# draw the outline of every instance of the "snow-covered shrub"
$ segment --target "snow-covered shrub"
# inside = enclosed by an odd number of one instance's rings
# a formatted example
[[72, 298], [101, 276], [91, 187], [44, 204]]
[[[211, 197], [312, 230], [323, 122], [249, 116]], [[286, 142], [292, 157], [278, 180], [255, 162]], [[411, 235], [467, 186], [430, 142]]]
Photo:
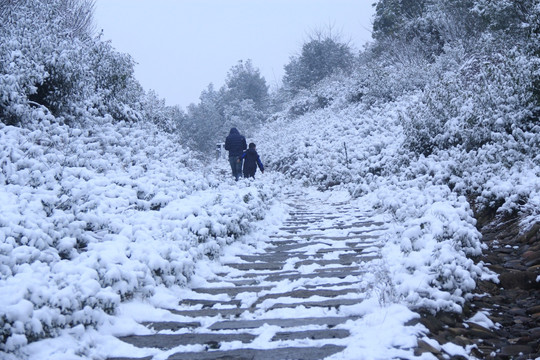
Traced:
[[197, 259], [218, 257], [222, 247], [251, 230], [254, 222], [263, 218], [274, 190], [263, 186], [239, 187], [220, 182], [210, 174], [203, 175], [192, 153], [181, 147], [149, 123], [113, 123], [109, 117], [95, 118], [92, 126], [76, 128], [60, 124], [52, 116], [35, 109], [35, 122], [27, 121], [27, 127], [21, 128], [0, 124], [0, 213], [0, 305], [0, 352], [12, 352], [29, 342], [45, 337], [55, 336], [60, 329], [79, 325], [90, 326], [99, 323], [115, 311], [120, 302], [135, 297], [151, 296], [158, 286], [185, 285], [193, 273]]
[[434, 80], [427, 87], [416, 103], [412, 104], [404, 114], [404, 123], [408, 146], [416, 152], [428, 155], [436, 149], [444, 149], [456, 146], [464, 146], [468, 151], [480, 148], [485, 144], [512, 142], [514, 148], [522, 146], [527, 148], [517, 150], [529, 151], [530, 141], [538, 137], [538, 128], [534, 126], [533, 115], [535, 104], [531, 103], [534, 65], [525, 56], [515, 49], [498, 50], [497, 46], [486, 41], [485, 48], [494, 50], [484, 54], [468, 56], [462, 48], [449, 49], [431, 69]]
[[297, 56], [291, 57], [290, 62], [284, 66], [285, 72], [284, 80], [285, 88], [293, 94], [304, 89], [309, 89], [316, 84], [325, 78], [337, 72], [348, 72], [354, 63], [354, 59], [350, 46], [334, 35], [330, 33], [326, 34], [319, 32], [312, 35], [302, 46], [301, 53]]
[[110, 44], [94, 37], [91, 28], [92, 3], [88, 1], [67, 1], [63, 0], [45, 1], [28, 1], [6, 2], [7, 9], [1, 12], [0, 41], [0, 114], [2, 122], [8, 124], [19, 124], [29, 119], [33, 107], [40, 107], [69, 122], [84, 122], [87, 118], [97, 114], [111, 114], [118, 120], [136, 120], [137, 104], [144, 93], [133, 76], [134, 63], [130, 56], [116, 52]]
[[476, 281], [487, 272], [482, 264], [476, 264], [470, 257], [480, 255], [482, 250], [479, 233], [475, 226], [476, 221], [465, 197], [459, 197], [446, 186], [425, 184], [422, 180], [414, 181], [382, 186], [370, 195], [374, 206], [392, 215], [394, 224], [389, 233], [389, 240], [381, 251], [396, 290], [402, 299], [414, 307], [424, 308], [435, 312], [440, 310], [451, 311], [460, 311], [468, 293], [475, 289]]
[[269, 165], [285, 173], [300, 179], [307, 183], [324, 189], [334, 186], [341, 185], [358, 194], [369, 191], [371, 185], [375, 185], [376, 178], [393, 174], [404, 163], [408, 162], [408, 153], [401, 147], [402, 131], [399, 122], [400, 108], [406, 104], [406, 100], [383, 107], [368, 107], [361, 103], [348, 103], [345, 98], [337, 99], [329, 107], [308, 113], [291, 121], [286, 111], [280, 117], [267, 126], [258, 137], [262, 140], [257, 144]]

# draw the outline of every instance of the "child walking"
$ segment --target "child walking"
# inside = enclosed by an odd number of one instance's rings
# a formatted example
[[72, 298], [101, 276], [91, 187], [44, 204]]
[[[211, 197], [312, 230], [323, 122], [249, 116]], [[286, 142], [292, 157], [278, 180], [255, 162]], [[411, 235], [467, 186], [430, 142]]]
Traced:
[[264, 173], [264, 167], [256, 150], [256, 146], [254, 143], [250, 143], [247, 150], [240, 156], [239, 161], [244, 160], [243, 169], [243, 174], [245, 178], [252, 177], [254, 178], [256, 171], [258, 166], [262, 173]]

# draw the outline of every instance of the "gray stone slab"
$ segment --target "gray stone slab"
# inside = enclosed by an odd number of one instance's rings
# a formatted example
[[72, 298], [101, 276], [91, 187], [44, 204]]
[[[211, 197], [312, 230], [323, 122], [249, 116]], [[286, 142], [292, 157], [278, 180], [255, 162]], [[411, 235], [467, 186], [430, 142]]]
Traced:
[[321, 301], [314, 301], [294, 303], [281, 303], [275, 304], [267, 310], [297, 307], [299, 306], [303, 306], [307, 308], [316, 307], [338, 308], [341, 306], [348, 306], [357, 304], [362, 302], [366, 299], [357, 298], [351, 299], [345, 298], [347, 299], [332, 299]]
[[188, 352], [184, 353], [177, 353], [170, 356], [167, 360], [256, 360], [318, 360], [323, 359], [344, 350], [346, 347], [328, 344], [321, 347], [293, 347], [270, 349], [239, 349], [227, 351]]
[[343, 329], [324, 329], [322, 330], [312, 330], [293, 332], [277, 332], [271, 340], [272, 341], [288, 340], [305, 339], [310, 339], [314, 340], [327, 339], [346, 338], [350, 335], [350, 331]]
[[219, 287], [201, 288], [191, 289], [194, 291], [199, 293], [212, 294], [210, 295], [226, 294], [230, 296], [235, 296], [240, 293], [249, 292], [259, 292], [264, 290], [268, 290], [272, 288], [272, 286], [236, 286], [232, 287]]
[[288, 234], [289, 235], [284, 234], [281, 234], [277, 235], [271, 235], [268, 237], [275, 240], [270, 241], [269, 244], [273, 244], [276, 243], [280, 244], [289, 243], [293, 243], [297, 241], [298, 240], [293, 240], [300, 238], [296, 235], [292, 235]]
[[353, 258], [353, 257], [334, 259], [330, 260], [318, 259], [312, 259], [302, 260], [295, 263], [294, 266], [296, 268], [306, 265], [310, 265], [314, 264], [322, 266], [331, 265], [351, 265], [352, 263], [361, 261], [362, 261], [362, 259], [366, 257], [364, 257], [357, 256]]
[[228, 283], [232, 284], [236, 286], [245, 286], [258, 285], [260, 282], [260, 280], [251, 278], [252, 279], [245, 279], [233, 278], [231, 279], [224, 278], [220, 279], [216, 279], [207, 281], [210, 283]]
[[327, 289], [299, 289], [283, 293], [275, 293], [267, 294], [258, 298], [250, 307], [254, 307], [259, 304], [268, 299], [276, 299], [288, 297], [294, 298], [305, 299], [315, 296], [326, 297], [335, 297], [346, 294], [359, 292], [360, 288], [350, 288], [346, 289], [335, 290]]
[[324, 240], [343, 241], [352, 240], [357, 239], [357, 237], [349, 236], [342, 236], [330, 235], [326, 235], [320, 234], [322, 235], [312, 235], [312, 238], [315, 240]]
[[303, 219], [299, 219], [284, 221], [283, 224], [286, 227], [290, 227], [305, 226], [310, 224], [314, 222], [314, 220], [310, 218], [301, 218]]
[[317, 289], [317, 288], [321, 289], [331, 287], [335, 287], [342, 286], [340, 287], [347, 286], [359, 286], [357, 281], [346, 281], [348, 282], [330, 283], [325, 283], [309, 285], [303, 285], [302, 288], [309, 289]]
[[206, 309], [194, 310], [168, 310], [172, 313], [178, 315], [192, 317], [203, 317], [224, 316], [238, 316], [243, 313], [247, 311], [253, 311], [253, 309], [239, 308], [204, 308]]
[[295, 233], [299, 231], [308, 229], [310, 227], [306, 226], [294, 226], [286, 227], [287, 226], [279, 228], [280, 231], [284, 231], [292, 233]]
[[280, 270], [284, 267], [284, 263], [276, 262], [248, 262], [246, 263], [230, 263], [224, 264], [224, 265], [240, 270]]
[[255, 261], [270, 262], [280, 262], [285, 261], [292, 257], [297, 257], [305, 259], [309, 256], [301, 254], [297, 256], [291, 256], [291, 252], [270, 252], [265, 254], [257, 255], [241, 255], [240, 258], [245, 261], [249, 261], [253, 262]]
[[210, 308], [216, 305], [225, 306], [234, 306], [238, 307], [242, 304], [240, 300], [236, 300], [222, 301], [218, 300], [196, 299], [184, 299], [179, 302], [179, 305], [193, 306], [198, 305], [202, 305], [203, 308]]
[[334, 265], [342, 265], [346, 266], [351, 265], [354, 263], [364, 262], [368, 262], [381, 257], [377, 255], [370, 256], [368, 255], [359, 255], [357, 254], [353, 256], [344, 256], [337, 259], [326, 260], [322, 259], [310, 259], [299, 261], [295, 263], [294, 267], [297, 268], [304, 265], [309, 265], [316, 264], [321, 266]]
[[287, 245], [280, 245], [268, 248], [267, 251], [284, 252], [292, 250], [296, 250], [302, 248], [314, 245], [318, 245], [320, 244], [329, 246], [331, 245], [321, 242], [306, 242], [302, 243], [299, 243]]
[[318, 273], [331, 273], [335, 272], [337, 273], [350, 272], [359, 270], [361, 269], [357, 266], [344, 266], [340, 267], [325, 268], [317, 269], [313, 270]]
[[310, 318], [265, 319], [249, 320], [226, 320], [214, 323], [208, 328], [212, 330], [227, 330], [250, 329], [258, 328], [266, 324], [274, 326], [279, 326], [283, 328], [304, 326], [311, 325], [326, 326], [330, 328], [343, 323], [354, 318], [352, 317], [312, 317]]
[[181, 329], [192, 328], [196, 328], [201, 326], [201, 322], [176, 322], [170, 321], [172, 322], [142, 322], [141, 324], [149, 328], [153, 329], [157, 331], [167, 330], [176, 331]]
[[291, 217], [292, 218], [299, 216], [304, 216], [317, 217], [321, 218], [328, 215], [327, 213], [317, 212], [310, 211], [306, 210], [298, 210], [298, 209], [290, 212], [289, 214]]
[[386, 225], [384, 222], [372, 221], [366, 220], [368, 221], [363, 221], [355, 222], [354, 225], [361, 226], [375, 226], [380, 227]]
[[[365, 239], [362, 239], [358, 241], [346, 241], [345, 245], [352, 248], [367, 248], [376, 247], [380, 245], [380, 236], [376, 236]], [[378, 241], [373, 241], [373, 240], [377, 240]]]
[[[359, 248], [361, 247], [356, 248], [350, 247], [342, 247], [338, 248], [324, 248], [317, 250], [317, 254], [323, 254], [337, 252], [342, 252], [347, 251], [353, 253], [359, 253], [363, 252], [364, 248]], [[367, 248], [367, 247], [368, 246], [364, 247]]]
[[247, 343], [253, 341], [256, 337], [255, 335], [244, 333], [223, 334], [221, 333], [187, 333], [183, 334], [166, 334], [144, 335], [137, 335], [122, 337], [118, 338], [125, 342], [140, 348], [149, 348], [170, 349], [178, 346], [199, 344], [208, 345], [212, 348], [219, 348], [219, 344], [223, 342], [240, 341], [243, 343]]
[[[338, 230], [351, 229], [357, 229], [365, 227], [368, 227], [365, 225], [360, 224], [362, 223], [357, 223], [347, 224], [344, 223], [340, 224], [335, 224], [331, 226], [324, 227], [312, 228], [314, 230], [324, 231], [338, 229]], [[375, 230], [379, 230], [377, 229], [366, 229], [360, 231], [365, 232], [369, 232]], [[361, 230], [356, 230], [359, 231]]]
[[283, 271], [263, 272], [250, 272], [242, 274], [242, 278], [265, 277], [266, 276], [281, 275], [285, 276], [295, 274], [299, 273], [296, 271], [287, 270], [288, 271]]
[[298, 279], [319, 278], [337, 278], [341, 279], [350, 276], [358, 276], [363, 275], [367, 272], [358, 270], [352, 271], [346, 270], [348, 271], [334, 271], [318, 272], [306, 274], [302, 274], [298, 273], [297, 274], [277, 275], [269, 275], [264, 278], [265, 281], [280, 281], [286, 279], [293, 281]]
[[349, 234], [363, 235], [364, 234], [370, 233], [376, 231], [386, 230], [386, 228], [377, 228], [373, 229], [357, 230], [355, 230], [349, 231]]

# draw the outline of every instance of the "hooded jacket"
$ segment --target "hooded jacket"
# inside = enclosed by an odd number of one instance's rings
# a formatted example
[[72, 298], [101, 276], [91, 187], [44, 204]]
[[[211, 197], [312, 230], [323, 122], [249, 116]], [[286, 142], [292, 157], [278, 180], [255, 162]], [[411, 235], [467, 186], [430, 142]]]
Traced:
[[252, 148], [250, 148], [242, 154], [242, 159], [244, 159], [243, 169], [243, 173], [245, 177], [255, 176], [257, 165], [261, 171], [264, 172], [264, 167], [256, 150]]
[[225, 150], [229, 150], [229, 155], [230, 157], [234, 156], [238, 157], [242, 155], [243, 151], [247, 148], [247, 145], [245, 137], [239, 133], [239, 131], [235, 128], [231, 128], [229, 135], [226, 137], [225, 146]]

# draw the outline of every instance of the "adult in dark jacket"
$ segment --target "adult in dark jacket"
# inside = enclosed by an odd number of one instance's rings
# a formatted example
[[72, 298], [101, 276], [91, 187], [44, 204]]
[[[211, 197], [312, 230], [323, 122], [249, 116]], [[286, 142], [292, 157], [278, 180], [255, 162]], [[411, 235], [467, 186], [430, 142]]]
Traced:
[[237, 181], [241, 175], [242, 171], [242, 161], [239, 162], [238, 160], [242, 155], [244, 150], [246, 150], [247, 146], [245, 137], [239, 133], [239, 131], [235, 128], [231, 128], [229, 135], [226, 137], [225, 146], [225, 150], [229, 150], [229, 161], [231, 168], [233, 176]]
[[243, 170], [243, 174], [245, 178], [254, 177], [258, 166], [262, 173], [264, 173], [264, 167], [256, 150], [256, 147], [254, 143], [250, 143], [248, 150], [243, 153], [241, 157], [244, 161]]

